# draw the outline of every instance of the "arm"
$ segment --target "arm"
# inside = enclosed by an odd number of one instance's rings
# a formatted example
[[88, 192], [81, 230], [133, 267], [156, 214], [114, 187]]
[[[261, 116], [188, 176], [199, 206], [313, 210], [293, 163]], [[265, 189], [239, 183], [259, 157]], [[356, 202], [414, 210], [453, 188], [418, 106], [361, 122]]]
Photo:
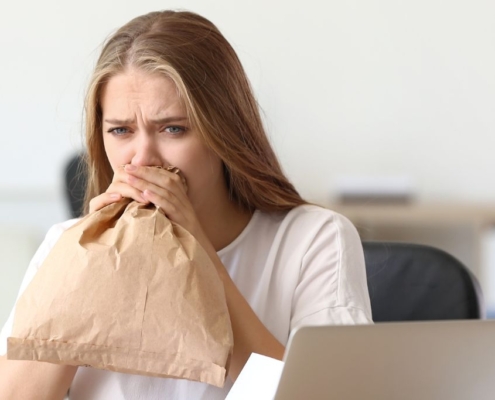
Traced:
[[78, 367], [31, 361], [6, 360], [6, 356], [0, 356], [0, 399], [7, 400], [62, 400], [66, 394], [71, 384]]
[[224, 286], [234, 337], [234, 349], [229, 372], [231, 379], [235, 381], [246, 363], [249, 357], [253, 352], [271, 357], [279, 360], [283, 359], [285, 348], [271, 333], [264, 325], [256, 315], [235, 285], [218, 256], [212, 247], [207, 251], [217, 270]]

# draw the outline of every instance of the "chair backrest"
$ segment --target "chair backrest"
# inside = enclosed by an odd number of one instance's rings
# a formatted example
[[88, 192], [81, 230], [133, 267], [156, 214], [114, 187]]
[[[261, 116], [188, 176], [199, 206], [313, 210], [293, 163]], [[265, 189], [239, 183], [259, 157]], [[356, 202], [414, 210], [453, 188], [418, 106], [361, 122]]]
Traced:
[[479, 284], [473, 274], [459, 261], [451, 255], [441, 250], [428, 246], [415, 244], [384, 242], [363, 242], [366, 265], [368, 285], [370, 295], [373, 318], [374, 322], [397, 321], [445, 320], [466, 319], [481, 319], [485, 318], [484, 304]]
[[87, 178], [87, 174], [85, 170], [84, 157], [84, 153], [80, 153], [73, 156], [67, 163], [64, 169], [65, 193], [70, 206], [71, 216], [73, 219], [81, 216], [83, 212], [83, 205], [86, 188]]

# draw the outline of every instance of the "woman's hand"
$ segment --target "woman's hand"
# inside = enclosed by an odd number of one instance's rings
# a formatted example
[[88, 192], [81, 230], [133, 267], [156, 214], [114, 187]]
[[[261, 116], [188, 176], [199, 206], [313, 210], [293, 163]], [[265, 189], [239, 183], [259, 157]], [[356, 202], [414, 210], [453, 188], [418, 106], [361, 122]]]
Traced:
[[139, 202], [146, 204], [150, 202], [144, 198], [142, 192], [128, 184], [129, 175], [123, 167], [115, 171], [112, 182], [105, 192], [93, 198], [89, 204], [89, 214], [97, 211], [106, 206], [119, 201], [124, 197], [131, 198]]
[[137, 166], [128, 164], [114, 172], [113, 180], [106, 192], [90, 200], [90, 213], [96, 211], [125, 197], [145, 204], [152, 203], [163, 210], [164, 214], [172, 221], [178, 223], [196, 238], [204, 247], [211, 245], [202, 228], [187, 194], [186, 188], [181, 177], [176, 173], [160, 168], [149, 166]]
[[161, 208], [166, 216], [172, 221], [177, 223], [187, 230], [199, 241], [204, 238], [204, 233], [193, 207], [188, 197], [186, 188], [180, 175], [162, 168], [138, 166], [128, 164], [123, 168], [127, 174], [127, 182], [133, 189], [138, 191], [146, 202], [152, 203], [156, 206]]

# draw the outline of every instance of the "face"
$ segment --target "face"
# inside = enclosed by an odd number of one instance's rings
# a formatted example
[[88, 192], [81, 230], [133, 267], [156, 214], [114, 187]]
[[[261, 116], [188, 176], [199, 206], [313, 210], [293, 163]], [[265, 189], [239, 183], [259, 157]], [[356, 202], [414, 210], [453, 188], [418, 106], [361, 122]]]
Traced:
[[186, 111], [175, 85], [170, 79], [158, 74], [151, 74], [136, 70], [130, 70], [111, 78], [105, 86], [101, 98], [103, 121], [102, 132], [105, 150], [110, 163], [114, 172], [126, 163], [141, 166], [175, 166], [181, 170], [187, 181], [189, 198], [196, 212], [207, 212], [209, 207], [222, 201], [227, 192], [222, 170], [222, 162], [203, 142], [198, 133], [188, 120]]

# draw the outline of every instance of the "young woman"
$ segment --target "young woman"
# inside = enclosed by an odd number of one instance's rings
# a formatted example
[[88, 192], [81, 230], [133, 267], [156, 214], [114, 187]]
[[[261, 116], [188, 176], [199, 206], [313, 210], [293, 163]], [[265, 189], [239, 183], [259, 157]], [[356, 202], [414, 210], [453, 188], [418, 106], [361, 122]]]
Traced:
[[[153, 378], [87, 368], [4, 360], [0, 363], [0, 398], [61, 398], [70, 389], [70, 399], [224, 399], [252, 351], [281, 359], [291, 331], [304, 324], [351, 324], [372, 322], [362, 248], [358, 235], [350, 222], [338, 214], [305, 202], [284, 175], [266, 136], [255, 99], [243, 69], [233, 49], [213, 24], [201, 16], [187, 12], [152, 12], [132, 20], [108, 40], [98, 61], [88, 92], [86, 110], [86, 128], [88, 177], [86, 210], [91, 213], [125, 197], [161, 207], [168, 218], [184, 227], [199, 241], [211, 258], [223, 283], [234, 334], [234, 351], [227, 383], [223, 389], [184, 380]], [[72, 220], [53, 227], [31, 263], [21, 288], [22, 292], [61, 233], [76, 221]], [[5, 343], [12, 327], [13, 311], [2, 332], [0, 354], [5, 354]], [[156, 166], [179, 168], [187, 182], [187, 190], [178, 175]]]

